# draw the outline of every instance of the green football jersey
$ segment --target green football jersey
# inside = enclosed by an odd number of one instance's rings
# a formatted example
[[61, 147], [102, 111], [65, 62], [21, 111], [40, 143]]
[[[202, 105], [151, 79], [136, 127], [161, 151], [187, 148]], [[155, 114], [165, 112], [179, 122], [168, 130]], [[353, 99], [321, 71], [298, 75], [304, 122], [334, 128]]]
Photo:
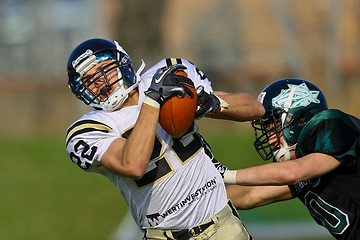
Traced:
[[337, 169], [325, 175], [290, 186], [295, 195], [304, 203], [317, 223], [327, 228], [330, 233], [337, 239], [360, 239], [360, 132], [360, 119], [342, 112], [338, 110], [330, 110], [323, 111], [315, 115], [304, 127], [299, 136], [296, 152], [298, 158], [313, 153], [318, 152], [330, 155], [343, 162]]

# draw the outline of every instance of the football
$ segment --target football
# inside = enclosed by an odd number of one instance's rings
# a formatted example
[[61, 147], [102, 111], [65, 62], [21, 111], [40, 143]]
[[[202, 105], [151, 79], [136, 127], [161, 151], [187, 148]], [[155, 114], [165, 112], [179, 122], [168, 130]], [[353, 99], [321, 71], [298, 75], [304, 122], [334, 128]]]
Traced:
[[[178, 138], [182, 136], [187, 132], [194, 122], [196, 109], [197, 109], [197, 103], [198, 97], [194, 85], [183, 83], [193, 94], [192, 98], [185, 94], [185, 97], [173, 96], [168, 99], [161, 105], [160, 110], [159, 122], [163, 129], [168, 133], [174, 137]], [[183, 71], [177, 71], [176, 74], [187, 77], [187, 74]]]

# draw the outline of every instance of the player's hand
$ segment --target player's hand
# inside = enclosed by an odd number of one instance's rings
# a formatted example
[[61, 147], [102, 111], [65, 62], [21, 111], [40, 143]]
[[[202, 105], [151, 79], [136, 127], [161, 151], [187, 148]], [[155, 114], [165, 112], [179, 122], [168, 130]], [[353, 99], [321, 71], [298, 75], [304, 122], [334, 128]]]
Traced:
[[200, 86], [197, 87], [196, 91], [198, 96], [198, 100], [196, 114], [194, 118], [199, 119], [205, 116], [206, 114], [211, 113], [215, 113], [220, 112], [221, 108], [220, 101], [214, 94], [210, 94], [205, 91], [204, 92], [204, 87], [200, 85]]
[[186, 68], [184, 65], [176, 64], [169, 67], [159, 68], [153, 77], [151, 84], [149, 88], [144, 94], [154, 100], [160, 104], [164, 102], [168, 98], [173, 95], [177, 95], [183, 97], [188, 92], [185, 86], [178, 80], [180, 76], [176, 75], [175, 73], [180, 70], [185, 70]]

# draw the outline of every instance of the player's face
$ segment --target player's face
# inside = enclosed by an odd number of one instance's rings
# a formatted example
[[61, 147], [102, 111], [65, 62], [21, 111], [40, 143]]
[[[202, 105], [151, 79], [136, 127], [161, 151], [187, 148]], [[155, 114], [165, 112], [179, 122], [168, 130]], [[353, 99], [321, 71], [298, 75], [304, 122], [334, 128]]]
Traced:
[[83, 77], [84, 84], [87, 86], [94, 95], [94, 96], [98, 95], [98, 100], [103, 100], [107, 98], [119, 85], [118, 83], [112, 84], [118, 79], [118, 75], [116, 65], [112, 60], [106, 60], [100, 62], [89, 70]]
[[[274, 155], [281, 154], [282, 150], [279, 149], [287, 149], [293, 145], [294, 144], [291, 144], [287, 143], [283, 135], [281, 120], [280, 118], [279, 118], [274, 121], [276, 122], [269, 122], [266, 126], [266, 127], [268, 134], [268, 144], [272, 146], [274, 150]], [[278, 158], [276, 158], [278, 162], [285, 161], [285, 156], [283, 152]], [[294, 150], [289, 150], [290, 152], [290, 159], [294, 159], [295, 157], [295, 150], [293, 149]]]
[[280, 137], [281, 139], [282, 135], [281, 126], [281, 121], [282, 120], [278, 119], [274, 121], [276, 122], [270, 121], [266, 126], [266, 130], [268, 134], [269, 137], [268, 140], [269, 145], [275, 146], [276, 145], [280, 142], [281, 145]]

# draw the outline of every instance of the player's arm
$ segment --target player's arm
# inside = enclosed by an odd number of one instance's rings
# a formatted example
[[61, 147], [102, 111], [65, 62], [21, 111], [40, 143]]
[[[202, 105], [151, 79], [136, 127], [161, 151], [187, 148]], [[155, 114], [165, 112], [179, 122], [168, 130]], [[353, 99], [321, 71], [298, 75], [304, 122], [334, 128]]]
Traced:
[[212, 89], [210, 81], [202, 71], [198, 69], [195, 65], [184, 59], [180, 60], [187, 68], [187, 72], [190, 79], [192, 79], [197, 89], [198, 99], [198, 107], [196, 113], [196, 120], [206, 116], [207, 117], [237, 121], [244, 122], [242, 121], [247, 121], [262, 117], [264, 115], [265, 111], [261, 103], [250, 95], [244, 92], [239, 92], [233, 93], [221, 91], [216, 91]]
[[176, 80], [175, 72], [185, 68], [183, 65], [174, 65], [170, 67], [158, 69], [158, 71], [154, 74], [151, 85], [145, 93], [146, 96], [138, 118], [130, 135], [126, 140], [122, 138], [114, 140], [103, 156], [101, 160], [105, 168], [114, 173], [137, 179], [142, 177], [146, 170], [153, 150], [156, 134], [156, 130], [159, 117], [160, 106], [166, 99], [175, 94], [184, 94], [183, 86]]
[[287, 185], [279, 186], [249, 186], [231, 185], [230, 182], [232, 182], [230, 170], [224, 165], [219, 162], [213, 157], [212, 161], [215, 167], [223, 177], [225, 183], [230, 184], [226, 186], [228, 198], [229, 198], [237, 209], [249, 209], [269, 204], [275, 202], [287, 200], [295, 197], [292, 193], [290, 189]]
[[201, 86], [197, 88], [198, 97], [198, 108], [196, 114], [196, 118], [199, 119], [204, 116], [214, 118], [220, 119], [224, 119], [236, 121], [247, 121], [262, 117], [265, 111], [262, 104], [258, 100], [254, 98], [250, 95], [242, 92], [232, 93], [217, 91], [209, 94]]
[[238, 209], [250, 209], [261, 206], [269, 204], [294, 198], [294, 196], [291, 191], [289, 187], [285, 185], [283, 186], [248, 186], [228, 185], [226, 188], [228, 197], [232, 202], [234, 206]]
[[297, 159], [279, 162], [270, 163], [236, 170], [236, 177], [233, 183], [246, 186], [265, 185], [292, 185], [312, 178], [321, 176], [332, 171], [342, 163], [332, 156], [320, 153], [313, 153]]
[[119, 138], [113, 141], [102, 157], [101, 161], [104, 167], [115, 174], [137, 179], [142, 177], [148, 165], [153, 148], [155, 139], [157, 122], [158, 122], [159, 112], [159, 108], [143, 103], [138, 119], [130, 135], [127, 139]]
[[265, 112], [262, 104], [256, 99], [250, 95], [243, 92], [231, 93], [216, 91], [215, 90], [214, 95], [221, 99], [220, 102], [223, 101], [227, 103], [227, 107], [223, 107], [217, 114], [208, 114], [209, 117], [225, 119], [237, 121], [247, 121], [255, 119], [263, 116]]

